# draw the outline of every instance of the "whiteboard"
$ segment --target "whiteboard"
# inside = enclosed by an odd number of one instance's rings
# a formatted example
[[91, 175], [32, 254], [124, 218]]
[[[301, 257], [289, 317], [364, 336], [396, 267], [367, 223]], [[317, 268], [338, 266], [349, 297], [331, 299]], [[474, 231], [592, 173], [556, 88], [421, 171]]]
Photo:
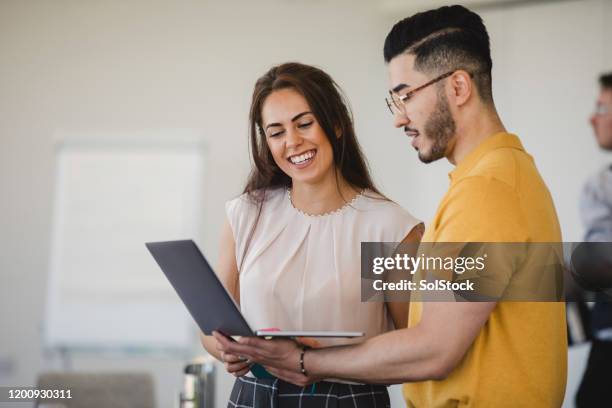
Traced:
[[198, 240], [203, 213], [204, 149], [198, 142], [147, 142], [145, 137], [135, 142], [119, 138], [113, 141], [69, 141], [60, 144], [56, 151], [56, 185], [46, 317], [44, 325], [45, 347], [66, 349], [99, 348], [186, 349], [193, 343], [194, 323], [161, 271], [144, 246], [144, 242], [192, 238]]

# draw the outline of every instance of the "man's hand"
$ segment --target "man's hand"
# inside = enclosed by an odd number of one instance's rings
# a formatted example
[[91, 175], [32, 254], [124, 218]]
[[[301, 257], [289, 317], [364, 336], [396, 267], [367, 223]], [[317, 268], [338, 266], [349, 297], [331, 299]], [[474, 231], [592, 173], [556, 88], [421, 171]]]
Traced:
[[[222, 353], [246, 357], [251, 362], [255, 362], [264, 366], [266, 370], [276, 377], [299, 386], [305, 386], [317, 381], [318, 379], [301, 374], [299, 359], [302, 349], [299, 344], [292, 340], [283, 339], [265, 340], [254, 337], [244, 337], [236, 342], [231, 341], [223, 335], [217, 332], [212, 332], [218, 343], [217, 349]], [[307, 352], [305, 360], [305, 367], [307, 371]]]

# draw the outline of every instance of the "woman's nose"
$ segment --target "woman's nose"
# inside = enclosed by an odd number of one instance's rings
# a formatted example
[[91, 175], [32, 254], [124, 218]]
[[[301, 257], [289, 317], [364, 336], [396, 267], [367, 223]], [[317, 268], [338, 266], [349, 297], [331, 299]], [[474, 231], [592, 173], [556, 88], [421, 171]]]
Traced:
[[286, 144], [288, 148], [290, 147], [294, 147], [298, 146], [303, 142], [303, 138], [302, 137], [297, 130], [293, 129], [288, 129], [287, 132]]

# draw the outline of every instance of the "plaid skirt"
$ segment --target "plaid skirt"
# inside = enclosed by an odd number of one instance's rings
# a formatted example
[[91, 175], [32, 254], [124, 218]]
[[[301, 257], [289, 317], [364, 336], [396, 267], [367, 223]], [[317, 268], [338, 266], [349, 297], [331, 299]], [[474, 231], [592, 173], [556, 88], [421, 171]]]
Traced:
[[316, 408], [322, 407], [329, 408], [390, 408], [390, 401], [386, 386], [380, 385], [356, 385], [322, 381], [317, 383], [313, 386], [301, 387], [276, 379], [258, 379], [244, 376], [237, 378], [231, 393], [228, 408], [283, 408], [287, 407]]

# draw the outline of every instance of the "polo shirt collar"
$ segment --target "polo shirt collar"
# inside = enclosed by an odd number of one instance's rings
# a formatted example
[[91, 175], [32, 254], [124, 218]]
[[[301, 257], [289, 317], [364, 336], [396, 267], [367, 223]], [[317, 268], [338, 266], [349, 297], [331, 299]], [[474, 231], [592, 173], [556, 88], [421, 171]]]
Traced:
[[458, 180], [470, 171], [479, 161], [487, 153], [500, 148], [512, 148], [524, 151], [524, 148], [519, 139], [516, 135], [505, 132], [499, 132], [487, 138], [483, 141], [471, 152], [464, 158], [462, 162], [457, 165], [454, 170], [449, 173], [449, 176], [452, 182]]

